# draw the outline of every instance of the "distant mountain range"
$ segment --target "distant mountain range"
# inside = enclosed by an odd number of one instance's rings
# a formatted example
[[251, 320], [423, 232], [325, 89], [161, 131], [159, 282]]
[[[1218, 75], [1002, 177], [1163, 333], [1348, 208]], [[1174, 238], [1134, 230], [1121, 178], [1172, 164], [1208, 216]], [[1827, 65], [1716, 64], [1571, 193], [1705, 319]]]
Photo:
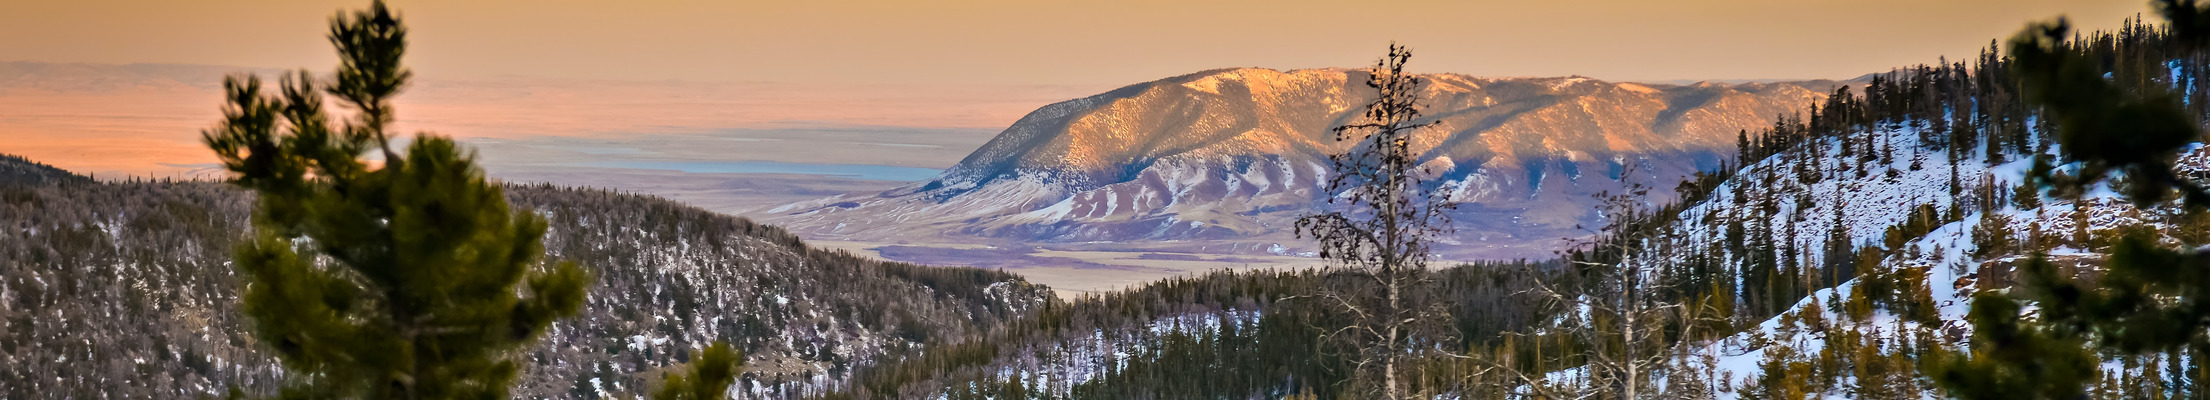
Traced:
[[[936, 178], [881, 192], [853, 193], [781, 206], [763, 218], [813, 239], [888, 242], [937, 238], [957, 242], [1007, 242], [1098, 249], [1133, 248], [1231, 254], [1301, 254], [1309, 251], [1309, 241], [1293, 238], [1292, 222], [1324, 202], [1325, 155], [1344, 151], [1350, 143], [1336, 141], [1329, 128], [1354, 120], [1373, 96], [1362, 69], [1277, 70], [1248, 68], [1211, 70], [1123, 87], [1098, 95], [1057, 103], [1035, 110]], [[1602, 219], [1593, 206], [1597, 193], [1620, 190], [1627, 180], [1666, 190], [1694, 171], [1717, 169], [1734, 151], [1736, 133], [1771, 126], [1781, 114], [1795, 113], [1845, 81], [1817, 81], [1674, 85], [1609, 82], [1582, 77], [1482, 78], [1452, 74], [1426, 74], [1419, 95], [1428, 127], [1416, 135], [1414, 148], [1466, 204], [1459, 211], [1456, 237], [1446, 259], [1542, 257], [1559, 248], [1563, 238], [1581, 236]]]
[[137, 63], [129, 64], [52, 63], [15, 61], [0, 61], [0, 93], [12, 91], [77, 92], [128, 92], [150, 90], [221, 90], [221, 78], [227, 75], [251, 73], [274, 79], [276, 75], [286, 73], [284, 69], [210, 65]]

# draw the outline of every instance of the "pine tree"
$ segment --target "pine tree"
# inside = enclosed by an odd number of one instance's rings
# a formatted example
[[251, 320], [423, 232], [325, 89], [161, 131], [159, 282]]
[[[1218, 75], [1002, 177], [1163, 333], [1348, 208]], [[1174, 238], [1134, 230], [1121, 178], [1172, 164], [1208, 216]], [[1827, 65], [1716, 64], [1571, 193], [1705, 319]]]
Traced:
[[1995, 292], [1983, 292], [1975, 297], [1969, 319], [1975, 327], [1971, 353], [1941, 355], [1928, 360], [1926, 368], [1935, 382], [1949, 390], [1951, 395], [1967, 400], [2024, 399], [2070, 399], [2084, 397], [2087, 383], [2097, 375], [2095, 358], [2074, 335], [2050, 332], [2045, 328], [2020, 319], [2020, 306], [2016, 301]]
[[[2047, 168], [2037, 168], [2036, 178], [2046, 183], [2063, 186], [2091, 185], [2112, 172], [2121, 172], [2136, 184], [2127, 186], [2129, 199], [2145, 205], [2170, 198], [2175, 191], [2192, 207], [2210, 207], [2210, 192], [2171, 171], [2175, 159], [2186, 144], [2203, 138], [2196, 121], [2168, 91], [2149, 87], [2127, 87], [2103, 78], [2106, 73], [2099, 62], [2074, 49], [2069, 24], [2061, 19], [2053, 23], [2035, 25], [2012, 40], [2011, 47], [2029, 101], [2047, 107], [2065, 154], [2080, 167], [2076, 178], [2051, 176]], [[2193, 0], [2160, 0], [2158, 8], [2175, 20], [2174, 31], [2193, 32], [2198, 28], [2183, 26], [2196, 21], [2184, 20], [2203, 13]], [[2210, 44], [2210, 36], [2190, 37], [2181, 34], [2177, 39], [2188, 45]]]
[[[2124, 234], [2111, 249], [2099, 287], [2089, 287], [2065, 276], [2037, 253], [2022, 266], [2028, 291], [2037, 297], [2043, 319], [2038, 323], [2019, 322], [2016, 301], [1985, 292], [1972, 303], [1976, 338], [1971, 356], [1948, 356], [1935, 380], [1963, 398], [2077, 398], [2086, 395], [2085, 385], [2099, 377], [2092, 355], [2079, 356], [2089, 344], [2120, 357], [2194, 349], [2199, 361], [2204, 343], [2210, 343], [2210, 308], [2199, 303], [2210, 291], [2210, 253], [2164, 247], [2155, 232], [2137, 230]], [[2177, 152], [2203, 135], [2188, 109], [2165, 91], [2147, 87], [2126, 87], [2105, 77], [2106, 64], [2083, 54], [2072, 39], [2067, 22], [2034, 24], [2012, 40], [2010, 48], [2028, 100], [2049, 110], [2068, 163], [2078, 164], [2076, 177], [2057, 176], [2046, 162], [2036, 160], [2034, 186], [2057, 186], [2055, 193], [2077, 194], [2115, 170], [2129, 178], [2127, 197], [2142, 207], [2163, 202], [2177, 193], [2191, 215], [2210, 203], [2210, 192], [2171, 171]], [[2199, 49], [2210, 42], [2210, 13], [2192, 0], [2158, 0], [2154, 5], [2168, 21], [2178, 44]]]
[[[284, 78], [280, 96], [264, 96], [258, 77], [226, 78], [228, 98], [224, 123], [202, 135], [233, 175], [231, 182], [257, 192], [253, 238], [236, 249], [235, 266], [247, 281], [241, 301], [255, 337], [267, 345], [293, 374], [286, 396], [400, 399], [503, 398], [521, 367], [511, 359], [513, 352], [534, 341], [555, 320], [578, 313], [590, 278], [574, 262], [538, 269], [546, 223], [535, 215], [510, 211], [499, 186], [487, 181], [471, 156], [449, 139], [421, 133], [403, 153], [393, 149], [386, 131], [393, 120], [391, 98], [406, 87], [412, 74], [399, 63], [406, 45], [404, 24], [379, 1], [368, 10], [334, 18], [329, 37], [343, 60], [331, 87], [319, 87], [307, 72]], [[335, 126], [321, 106], [324, 94], [337, 97], [357, 112], [354, 120]], [[382, 151], [381, 167], [361, 157], [372, 148]]]
[[1738, 156], [1735, 166], [1746, 166], [1751, 165], [1757, 161], [1757, 157], [1749, 139], [1746, 129], [1738, 130], [1737, 142]]
[[743, 355], [725, 342], [716, 342], [703, 350], [700, 357], [690, 362], [690, 373], [669, 376], [659, 389], [654, 392], [652, 398], [656, 400], [712, 400], [725, 398], [730, 386], [734, 384], [741, 371]]
[[2040, 199], [2039, 186], [2032, 184], [2022, 184], [2015, 187], [2011, 199], [2015, 207], [2020, 210], [2037, 210], [2041, 205]]

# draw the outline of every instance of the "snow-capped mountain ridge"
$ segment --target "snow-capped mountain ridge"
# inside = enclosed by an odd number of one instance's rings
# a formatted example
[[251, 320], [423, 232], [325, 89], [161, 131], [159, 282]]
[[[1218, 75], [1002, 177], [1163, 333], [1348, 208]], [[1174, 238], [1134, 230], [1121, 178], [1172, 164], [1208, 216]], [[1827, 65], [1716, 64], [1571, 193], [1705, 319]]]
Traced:
[[[1349, 148], [1328, 129], [1355, 119], [1371, 96], [1363, 70], [1323, 69], [1285, 71], [1246, 68], [1204, 71], [1130, 86], [1037, 109], [935, 179], [879, 193], [857, 193], [786, 205], [768, 219], [814, 238], [864, 240], [950, 235], [1020, 241], [1061, 242], [1168, 240], [1212, 240], [1292, 244], [1288, 222], [1322, 204], [1327, 155]], [[1761, 128], [1839, 83], [1826, 81], [1764, 84], [1675, 86], [1607, 82], [1579, 77], [1493, 79], [1450, 74], [1425, 75], [1420, 95], [1430, 127], [1415, 137], [1415, 150], [1470, 203], [1462, 217], [1464, 239], [1493, 241], [1492, 247], [1470, 247], [1470, 253], [1504, 257], [1549, 254], [1559, 238], [1578, 234], [1569, 227], [1595, 220], [1585, 206], [1591, 194], [1617, 187], [1613, 179], [1631, 163], [1661, 182], [1717, 166], [1739, 130]]]

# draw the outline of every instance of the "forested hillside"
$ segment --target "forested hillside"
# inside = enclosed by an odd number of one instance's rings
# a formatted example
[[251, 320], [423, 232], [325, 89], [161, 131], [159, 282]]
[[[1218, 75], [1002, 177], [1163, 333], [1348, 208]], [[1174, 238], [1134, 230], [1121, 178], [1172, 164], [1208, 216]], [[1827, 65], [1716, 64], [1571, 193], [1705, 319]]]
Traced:
[[34, 185], [68, 183], [79, 183], [90, 182], [89, 178], [50, 166], [12, 155], [0, 154], [0, 183], [20, 185]]
[[[1009, 324], [1009, 328], [984, 340], [939, 347], [926, 357], [910, 358], [861, 370], [852, 386], [826, 399], [949, 397], [955, 399], [1014, 398], [1278, 398], [1299, 394], [1333, 395], [1343, 391], [1350, 361], [1346, 343], [1324, 337], [1330, 327], [1341, 325], [1345, 317], [1313, 295], [1323, 285], [1361, 282], [1361, 277], [1312, 270], [1224, 272], [1167, 280], [1126, 291], [1053, 303], [1031, 317]], [[1568, 283], [1574, 280], [1556, 263], [1473, 263], [1427, 273], [1432, 284], [1408, 295], [1417, 302], [1444, 306], [1456, 323], [1431, 327], [1468, 343], [1500, 343], [1514, 329], [1549, 318], [1555, 311], [1519, 293], [1537, 276]], [[1426, 381], [1433, 387], [1457, 387], [1457, 371], [1441, 365]]]
[[[1902, 69], [1880, 75], [1854, 93], [1837, 93], [1809, 112], [1742, 140], [1742, 169], [1692, 185], [1706, 193], [1693, 203], [1669, 207], [1640, 222], [1635, 233], [1613, 243], [1685, 294], [1666, 301], [1720, 303], [1737, 334], [1702, 345], [1697, 355], [1715, 359], [1702, 371], [1705, 377], [1733, 376], [1732, 382], [1710, 381], [1721, 397], [1780, 398], [1826, 395], [1860, 398], [1917, 398], [1924, 395], [1946, 396], [1932, 380], [1941, 353], [1971, 351], [1973, 296], [1984, 291], [2031, 301], [2044, 295], [2023, 287], [2026, 263], [2047, 259], [2066, 277], [2093, 283], [2124, 232], [2149, 232], [2167, 245], [2188, 248], [2210, 244], [2202, 234], [2210, 221], [2172, 201], [2138, 208], [2123, 194], [2139, 181], [2126, 179], [2077, 191], [2033, 180], [2043, 172], [2060, 181], [2081, 173], [2078, 165], [2060, 165], [2068, 157], [2049, 111], [2027, 102], [2015, 59], [1991, 49], [1974, 60]], [[2118, 31], [2086, 34], [2064, 47], [2073, 54], [2102, 63], [2105, 79], [2135, 93], [2174, 92], [2195, 121], [2210, 115], [2200, 80], [2210, 76], [2210, 61], [2164, 27], [2133, 22]], [[2099, 398], [2183, 397], [2204, 394], [2201, 366], [2188, 360], [2205, 349], [2194, 346], [2158, 356], [2102, 355], [2105, 364], [2093, 390]], [[2196, 144], [2177, 160], [2178, 171], [2195, 180], [2210, 168], [2210, 156]], [[1617, 254], [1586, 254], [1583, 258], [1620, 264]]]
[[[663, 369], [682, 364], [710, 341], [727, 341], [745, 352], [747, 371], [736, 392], [750, 398], [793, 398], [847, 379], [852, 370], [887, 355], [918, 354], [920, 342], [960, 340], [1002, 330], [1006, 321], [1025, 315], [1051, 300], [1050, 291], [1009, 274], [965, 268], [938, 268], [878, 262], [808, 247], [785, 231], [657, 198], [587, 189], [524, 186], [507, 188], [510, 201], [549, 219], [548, 259], [572, 259], [594, 267], [597, 279], [581, 316], [557, 323], [551, 335], [521, 356], [527, 369], [515, 394], [535, 399], [642, 395]], [[271, 393], [280, 370], [247, 331], [236, 309], [239, 279], [228, 265], [234, 243], [244, 236], [251, 200], [247, 193], [219, 183], [152, 181], [98, 183], [46, 168], [46, 179], [0, 181], [0, 287], [0, 366], [0, 398], [179, 398], [222, 394], [234, 386], [246, 393]]]

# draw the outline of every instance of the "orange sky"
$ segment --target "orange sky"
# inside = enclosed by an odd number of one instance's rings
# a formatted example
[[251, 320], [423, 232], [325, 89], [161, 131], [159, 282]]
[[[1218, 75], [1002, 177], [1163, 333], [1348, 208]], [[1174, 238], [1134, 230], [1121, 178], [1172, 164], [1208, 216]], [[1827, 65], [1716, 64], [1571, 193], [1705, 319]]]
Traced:
[[[806, 0], [767, 2], [747, 0], [392, 0], [414, 31], [408, 62], [423, 79], [402, 100], [402, 126], [469, 138], [622, 137], [810, 125], [954, 129], [959, 135], [905, 135], [881, 139], [941, 149], [925, 159], [870, 160], [886, 164], [941, 168], [1022, 114], [1048, 103], [1092, 94], [1114, 87], [1219, 67], [1361, 67], [1393, 39], [1415, 47], [1414, 70], [1493, 76], [1585, 75], [1610, 80], [1848, 78], [1905, 65], [1966, 57], [2029, 22], [2067, 13], [2087, 28], [2105, 28], [2146, 9], [2146, 0], [1371, 0]], [[336, 60], [323, 36], [332, 13], [365, 7], [367, 0], [0, 0], [0, 61], [193, 64], [330, 70]], [[202, 169], [211, 160], [195, 134], [219, 119], [218, 75], [229, 68], [162, 67], [170, 80], [134, 80], [90, 73], [60, 86], [100, 90], [0, 89], [0, 150], [76, 170], [111, 175], [172, 175]], [[731, 160], [772, 159], [788, 154], [731, 154]]]
[[[1584, 75], [1613, 80], [1845, 78], [1897, 66], [1971, 55], [1993, 38], [2009, 36], [2028, 22], [2067, 13], [2087, 27], [2109, 27], [2145, 9], [2146, 0], [1359, 0], [805, 0], [795, 1], [707, 0], [392, 0], [415, 29], [412, 63], [424, 75], [456, 78], [515, 76], [649, 80], [888, 83], [1125, 84], [1217, 67], [1246, 66], [1281, 68], [1360, 66], [1394, 39], [1416, 48], [1415, 70], [1495, 76]], [[0, 60], [113, 63], [180, 63], [326, 69], [335, 62], [322, 36], [327, 17], [340, 8], [361, 8], [366, 0], [0, 0]]]

